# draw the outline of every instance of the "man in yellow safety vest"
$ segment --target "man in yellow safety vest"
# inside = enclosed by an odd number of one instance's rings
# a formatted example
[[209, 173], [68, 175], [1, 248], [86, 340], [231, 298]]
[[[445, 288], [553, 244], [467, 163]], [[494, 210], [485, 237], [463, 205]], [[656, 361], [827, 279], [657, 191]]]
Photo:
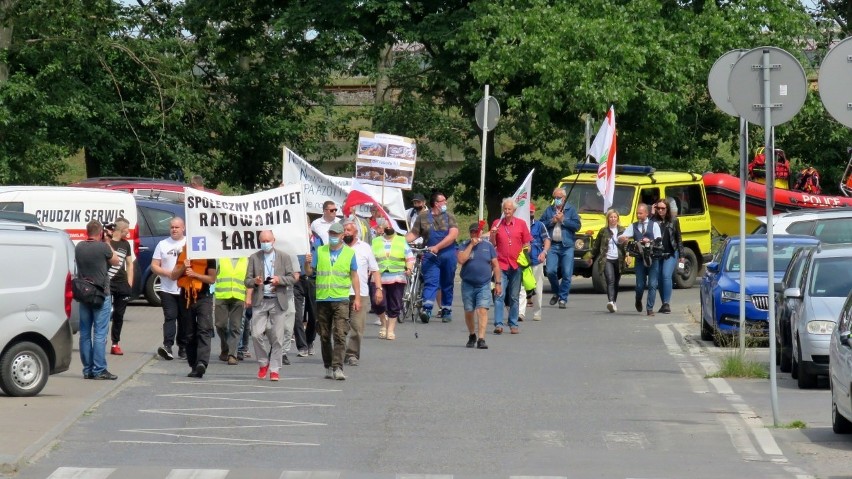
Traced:
[[242, 330], [242, 319], [245, 309], [246, 288], [244, 284], [248, 266], [248, 258], [219, 258], [217, 262], [218, 268], [215, 289], [215, 328], [220, 339], [221, 351], [219, 359], [226, 362], [230, 365], [238, 365], [237, 356], [238, 343]]
[[[309, 253], [306, 257], [305, 268], [308, 275], [316, 270], [316, 289], [317, 323], [321, 340], [323, 361], [326, 372], [325, 379], [345, 380], [343, 365], [347, 334], [349, 329], [348, 321], [350, 310], [350, 286], [355, 291], [360, 291], [360, 284], [357, 272], [358, 267], [354, 250], [343, 243], [342, 238], [345, 228], [339, 223], [333, 223], [329, 229], [329, 243], [318, 248], [315, 257]], [[361, 304], [360, 295], [354, 295], [352, 309], [360, 312]], [[335, 341], [332, 347], [332, 333]]]

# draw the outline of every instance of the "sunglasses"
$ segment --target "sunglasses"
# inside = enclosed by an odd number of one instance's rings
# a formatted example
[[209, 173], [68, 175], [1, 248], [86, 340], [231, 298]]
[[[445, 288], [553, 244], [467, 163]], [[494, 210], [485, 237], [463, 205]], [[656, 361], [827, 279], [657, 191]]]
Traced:
[[335, 208], [336, 209], [328, 209], [325, 211], [332, 212], [336, 212], [339, 210]]

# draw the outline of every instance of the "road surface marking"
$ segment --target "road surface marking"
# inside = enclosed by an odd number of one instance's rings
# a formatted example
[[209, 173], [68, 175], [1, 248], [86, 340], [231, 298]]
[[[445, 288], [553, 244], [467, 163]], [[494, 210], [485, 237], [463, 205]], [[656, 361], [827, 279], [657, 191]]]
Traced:
[[105, 479], [116, 470], [112, 468], [87, 468], [65, 467], [60, 467], [53, 472], [47, 479]]

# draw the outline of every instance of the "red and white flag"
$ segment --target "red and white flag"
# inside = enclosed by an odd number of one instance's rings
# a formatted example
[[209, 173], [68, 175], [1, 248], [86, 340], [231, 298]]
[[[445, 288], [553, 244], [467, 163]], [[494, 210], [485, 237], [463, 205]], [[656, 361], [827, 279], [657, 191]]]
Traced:
[[380, 216], [385, 218], [390, 225], [400, 234], [405, 234], [404, 230], [400, 229], [396, 221], [392, 220], [387, 211], [383, 208], [381, 204], [366, 192], [361, 190], [358, 184], [353, 184], [353, 188], [347, 196], [342, 207], [344, 217], [348, 217], [354, 213], [356, 207], [363, 204], [370, 204], [375, 205]]
[[616, 132], [614, 106], [611, 106], [604, 121], [601, 126], [589, 150], [588, 154], [596, 159], [599, 164], [596, 183], [599, 190], [604, 200], [604, 212], [612, 206], [615, 186], [616, 150]]

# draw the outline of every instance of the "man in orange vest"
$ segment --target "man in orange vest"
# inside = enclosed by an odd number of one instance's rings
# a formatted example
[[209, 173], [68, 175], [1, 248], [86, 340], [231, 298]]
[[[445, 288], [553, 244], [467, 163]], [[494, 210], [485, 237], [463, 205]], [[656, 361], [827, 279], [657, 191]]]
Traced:
[[183, 314], [178, 317], [184, 320], [183, 330], [186, 346], [186, 359], [192, 371], [186, 376], [201, 379], [206, 372], [209, 362], [213, 332], [213, 297], [210, 291], [210, 286], [216, 282], [216, 261], [212, 259], [199, 259], [191, 260], [187, 258], [187, 248], [185, 244], [172, 273], [172, 279], [177, 280], [180, 291], [180, 298], [177, 305]]

